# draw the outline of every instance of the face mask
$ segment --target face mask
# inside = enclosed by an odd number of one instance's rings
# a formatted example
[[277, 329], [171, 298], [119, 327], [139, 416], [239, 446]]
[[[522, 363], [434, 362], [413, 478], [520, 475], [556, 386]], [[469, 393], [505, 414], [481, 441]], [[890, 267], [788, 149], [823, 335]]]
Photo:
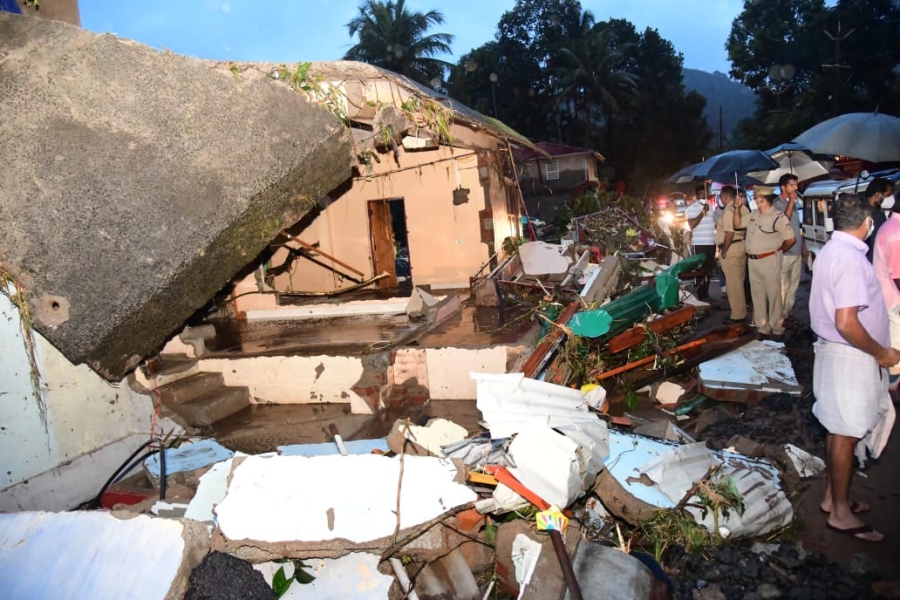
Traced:
[[874, 222], [870, 217], [869, 219], [869, 223], [867, 233], [864, 239], [868, 239], [874, 232]]

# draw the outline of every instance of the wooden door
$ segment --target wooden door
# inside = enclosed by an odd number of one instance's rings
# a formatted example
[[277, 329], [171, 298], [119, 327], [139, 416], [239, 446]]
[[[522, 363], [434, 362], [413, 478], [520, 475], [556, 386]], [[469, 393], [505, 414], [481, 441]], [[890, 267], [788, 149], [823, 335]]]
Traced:
[[368, 202], [370, 229], [371, 249], [375, 276], [386, 272], [389, 276], [379, 280], [377, 286], [382, 289], [396, 287], [398, 283], [396, 271], [394, 239], [389, 201], [385, 200], [378, 200]]

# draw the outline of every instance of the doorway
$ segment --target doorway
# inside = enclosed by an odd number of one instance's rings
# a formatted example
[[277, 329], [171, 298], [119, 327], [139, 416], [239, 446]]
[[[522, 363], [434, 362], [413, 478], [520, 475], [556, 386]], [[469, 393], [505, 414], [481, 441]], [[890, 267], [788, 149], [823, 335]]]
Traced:
[[409, 242], [404, 200], [400, 198], [368, 201], [368, 209], [370, 228], [371, 248], [375, 275], [385, 273], [389, 275], [377, 282], [378, 289], [399, 288], [400, 295], [410, 295], [412, 290], [411, 264], [409, 252]]

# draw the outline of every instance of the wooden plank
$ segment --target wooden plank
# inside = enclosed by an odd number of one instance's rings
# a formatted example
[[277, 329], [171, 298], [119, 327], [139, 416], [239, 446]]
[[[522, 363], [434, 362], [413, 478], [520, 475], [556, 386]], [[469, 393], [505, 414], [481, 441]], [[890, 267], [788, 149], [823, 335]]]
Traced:
[[[526, 377], [533, 377], [544, 358], [552, 349], [562, 333], [559, 329], [554, 327], [545, 337], [543, 341], [535, 348], [523, 366], [523, 372]], [[565, 325], [578, 310], [581, 303], [576, 301], [569, 304], [560, 316], [556, 319], [555, 323], [559, 325]]]
[[610, 353], [615, 354], [638, 345], [647, 338], [647, 330], [655, 334], [663, 333], [690, 321], [694, 317], [695, 307], [691, 305], [686, 305], [681, 308], [646, 324], [646, 328], [642, 326], [636, 326], [610, 339], [608, 347]]
[[[655, 354], [647, 357], [610, 370], [597, 375], [596, 380], [600, 381], [637, 368], [644, 365], [649, 364], [655, 361], [657, 357]], [[706, 338], [702, 338], [677, 347], [669, 354], [680, 352], [706, 343]]]
[[396, 287], [397, 281], [393, 235], [390, 208], [388, 201], [369, 201], [368, 206], [370, 222], [371, 236], [370, 240], [373, 260], [374, 272], [387, 274], [387, 277], [378, 280], [378, 288], [389, 288]]

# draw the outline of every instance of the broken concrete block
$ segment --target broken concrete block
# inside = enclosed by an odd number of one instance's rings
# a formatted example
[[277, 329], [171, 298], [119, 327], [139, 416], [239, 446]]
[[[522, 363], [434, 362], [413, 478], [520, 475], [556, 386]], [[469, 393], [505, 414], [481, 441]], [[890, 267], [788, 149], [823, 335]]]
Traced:
[[655, 396], [656, 401], [664, 405], [675, 404], [685, 392], [684, 387], [675, 383], [668, 381], [663, 381], [657, 388]]
[[[610, 547], [596, 542], [586, 541], [579, 544], [572, 562], [575, 577], [586, 598], [615, 598], [639, 600], [650, 600], [655, 578], [650, 570], [639, 560], [617, 548]], [[571, 598], [567, 590], [565, 599]]]
[[[311, 598], [319, 600], [387, 600], [394, 578], [378, 571], [380, 556], [369, 553], [352, 553], [336, 559], [306, 559], [302, 562], [308, 566], [302, 570], [316, 578], [311, 583], [301, 584], [295, 581], [291, 583], [281, 600], [301, 600]], [[267, 584], [271, 586], [275, 573], [282, 567], [288, 580], [295, 575], [295, 565], [290, 561], [281, 563], [269, 562], [257, 564], [252, 567], [263, 575]]]
[[99, 600], [127, 598], [153, 600], [182, 598], [188, 585], [188, 575], [208, 551], [208, 535], [200, 523], [140, 515], [124, 520], [106, 512], [73, 511], [62, 513], [30, 512], [0, 514], [0, 576], [4, 598], [14, 599], [57, 598]]
[[544, 278], [551, 279], [555, 278], [560, 279], [566, 275], [573, 261], [570, 257], [563, 254], [564, 248], [560, 246], [538, 241], [524, 243], [519, 247], [518, 252], [522, 265], [522, 271], [527, 276], [541, 279]]
[[215, 339], [216, 335], [216, 331], [214, 326], [210, 324], [196, 326], [187, 326], [178, 337], [180, 341], [193, 347], [193, 358], [198, 358], [206, 355], [206, 341]]
[[785, 393], [799, 397], [802, 392], [789, 359], [783, 351], [784, 347], [782, 343], [767, 341], [752, 341], [733, 351], [701, 364], [699, 368], [700, 388], [703, 394], [718, 400], [752, 402], [772, 393]]
[[[214, 538], [215, 547], [248, 559], [263, 560], [284, 557], [337, 557], [359, 549], [382, 552], [387, 549], [398, 526], [397, 500], [402, 458], [374, 455], [309, 457], [289, 456], [251, 456], [234, 462], [226, 496], [215, 508], [219, 529]], [[457, 481], [459, 473], [454, 463], [443, 459], [403, 455], [399, 515], [399, 540], [412, 529], [476, 500], [475, 492]]]
[[425, 427], [411, 425], [403, 430], [407, 440], [411, 441], [428, 451], [433, 456], [444, 457], [442, 447], [464, 440], [469, 436], [466, 429], [448, 420], [438, 418], [429, 420]]
[[762, 457], [765, 453], [765, 447], [753, 440], [744, 436], [739, 435], [735, 435], [726, 442], [726, 450], [732, 452], [751, 457]]
[[[499, 589], [505, 592], [517, 595], [524, 600], [543, 600], [551, 598], [560, 598], [566, 588], [564, 577], [549, 535], [535, 531], [533, 522], [519, 519], [500, 524], [497, 532], [496, 545], [496, 572]], [[527, 542], [532, 542], [540, 545], [540, 552], [531, 551], [532, 555], [537, 554], [536, 560], [531, 576], [521, 592], [517, 577], [517, 562], [521, 565], [527, 567], [521, 559], [526, 552], [514, 552], [514, 543], [517, 550], [533, 548], [533, 544]], [[569, 556], [573, 555], [581, 538], [581, 530], [577, 522], [571, 521], [564, 538]], [[515, 543], [519, 535], [525, 538]], [[518, 571], [523, 571], [521, 566]]]
[[800, 478], [806, 478], [813, 477], [821, 473], [825, 470], [825, 462], [821, 459], [792, 444], [785, 444], [784, 451]]
[[418, 287], [416, 287], [410, 297], [406, 310], [407, 316], [411, 319], [424, 319], [432, 311], [430, 310], [439, 304], [439, 299]]
[[267, 77], [247, 80], [198, 61], [107, 34], [102, 35], [54, 21], [0, 12], [0, 75], [5, 83], [0, 100], [0, 161], [4, 166], [4, 181], [0, 191], [0, 261], [24, 289], [35, 328], [74, 364], [86, 363], [106, 379], [116, 382], [159, 347], [265, 248], [276, 234], [300, 220], [320, 198], [351, 177], [350, 132], [326, 109]]
[[481, 596], [477, 583], [466, 561], [459, 550], [455, 549], [447, 555], [427, 565], [420, 570], [416, 578], [415, 591], [421, 600], [480, 600]]

